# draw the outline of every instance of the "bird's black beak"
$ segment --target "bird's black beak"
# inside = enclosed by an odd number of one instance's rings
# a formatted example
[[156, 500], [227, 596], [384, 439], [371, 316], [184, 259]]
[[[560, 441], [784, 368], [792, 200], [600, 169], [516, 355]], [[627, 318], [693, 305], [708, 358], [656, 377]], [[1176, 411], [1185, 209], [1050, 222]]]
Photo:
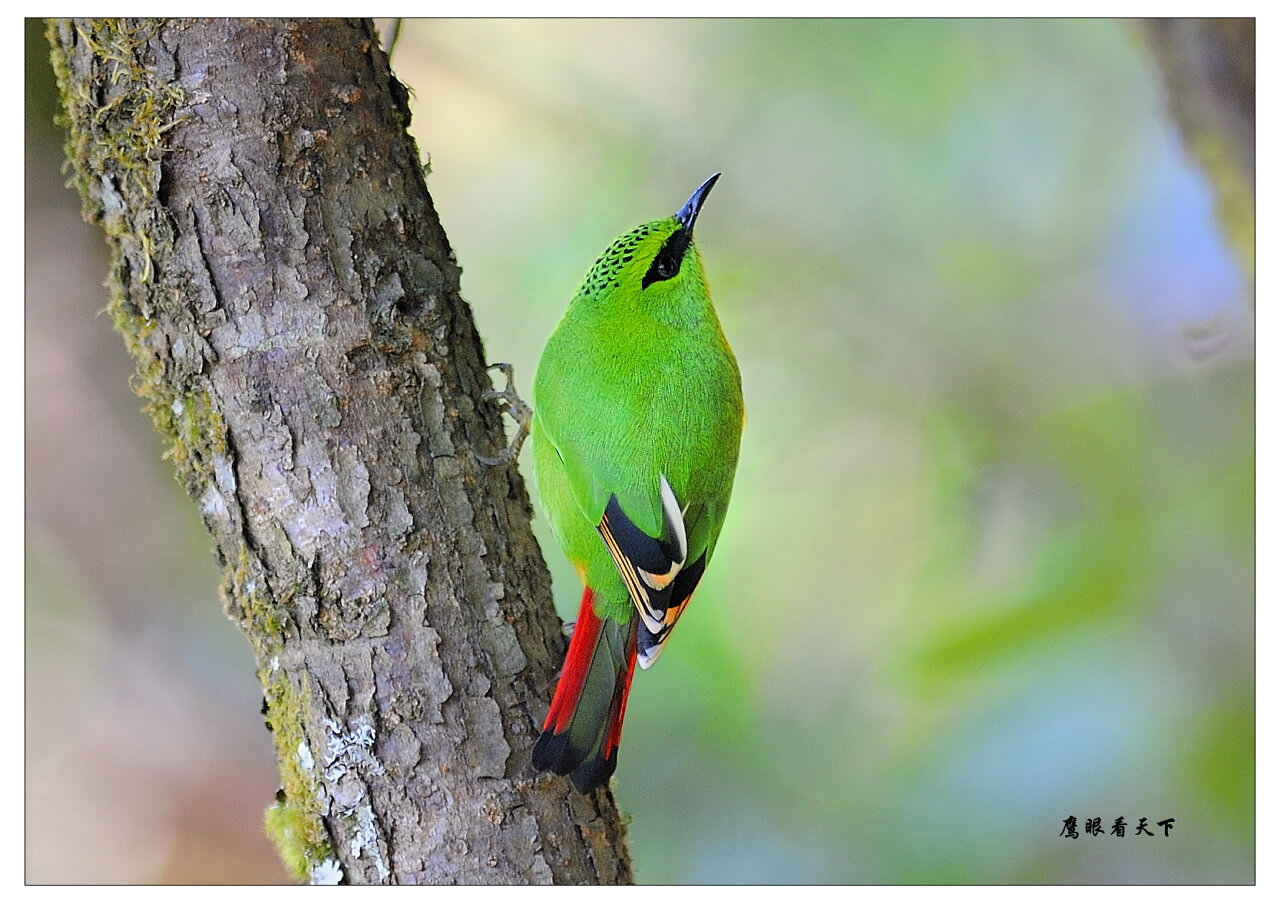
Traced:
[[701, 208], [704, 202], [721, 173], [717, 172], [705, 181], [692, 195], [675, 216], [683, 228], [691, 231]]

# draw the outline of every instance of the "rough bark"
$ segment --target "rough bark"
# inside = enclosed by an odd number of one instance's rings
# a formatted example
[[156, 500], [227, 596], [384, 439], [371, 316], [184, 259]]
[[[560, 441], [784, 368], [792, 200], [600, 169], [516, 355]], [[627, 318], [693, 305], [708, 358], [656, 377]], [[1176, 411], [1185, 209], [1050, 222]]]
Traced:
[[564, 779], [533, 776], [528, 759], [565, 646], [542, 559], [529, 527], [529, 499], [515, 467], [484, 467], [474, 454], [493, 454], [505, 441], [500, 416], [480, 395], [491, 386], [470, 311], [459, 295], [459, 271], [429, 198], [416, 147], [406, 133], [408, 107], [369, 21], [58, 20], [48, 29], [67, 110], [68, 150], [88, 218], [104, 227], [113, 255], [110, 310], [138, 365], [137, 383], [188, 492], [198, 505], [224, 570], [224, 607], [253, 645], [282, 775], [283, 793], [268, 812], [268, 827], [295, 873], [316, 880], [416, 883], [629, 882], [631, 875], [621, 821], [608, 790], [578, 797]]

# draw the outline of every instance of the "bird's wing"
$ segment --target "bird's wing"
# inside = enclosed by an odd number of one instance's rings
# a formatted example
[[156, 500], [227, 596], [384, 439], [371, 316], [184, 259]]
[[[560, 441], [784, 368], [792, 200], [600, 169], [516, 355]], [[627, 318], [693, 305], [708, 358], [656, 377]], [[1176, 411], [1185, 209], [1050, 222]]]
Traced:
[[679, 497], [655, 460], [621, 460], [616, 446], [591, 445], [559, 435], [544, 419], [538, 426], [560, 457], [571, 493], [582, 515], [595, 526], [611, 556], [643, 624], [637, 639], [639, 665], [645, 669], [654, 662], [692, 595], [706, 566], [709, 532], [708, 505]]
[[681, 505], [665, 474], [658, 474], [658, 490], [662, 520], [657, 537], [639, 527], [628, 515], [617, 495], [611, 496], [597, 526], [641, 618], [644, 627], [637, 639], [638, 661], [643, 669], [654, 662], [696, 588], [705, 567], [706, 555], [701, 552], [695, 561], [690, 561], [688, 506]]

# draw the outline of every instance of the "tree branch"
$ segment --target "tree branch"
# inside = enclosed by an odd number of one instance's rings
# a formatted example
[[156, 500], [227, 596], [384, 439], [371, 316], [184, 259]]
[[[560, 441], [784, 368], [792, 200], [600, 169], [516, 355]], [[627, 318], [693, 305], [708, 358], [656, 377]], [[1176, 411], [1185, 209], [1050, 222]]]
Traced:
[[530, 522], [529, 500], [515, 467], [485, 467], [474, 458], [505, 443], [500, 416], [478, 400], [490, 384], [469, 308], [459, 297], [459, 271], [428, 195], [416, 148], [406, 132], [408, 106], [369, 21], [153, 20], [55, 20], [48, 30], [67, 111], [68, 149], [87, 218], [103, 226], [113, 253], [110, 312], [138, 364], [137, 386], [190, 496], [196, 501], [224, 567], [224, 605], [254, 647], [284, 787], [267, 823], [293, 872], [317, 880], [418, 883], [628, 882], [632, 876], [619, 815], [607, 790], [580, 798], [563, 779], [532, 776], [528, 760], [565, 645]]

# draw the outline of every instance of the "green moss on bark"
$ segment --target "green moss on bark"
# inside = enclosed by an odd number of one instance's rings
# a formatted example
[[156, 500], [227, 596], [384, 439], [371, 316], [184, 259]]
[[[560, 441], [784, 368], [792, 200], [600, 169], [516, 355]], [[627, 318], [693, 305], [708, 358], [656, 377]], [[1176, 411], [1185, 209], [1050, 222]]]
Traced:
[[[172, 350], [156, 325], [159, 317], [187, 319], [181, 308], [182, 286], [166, 281], [155, 261], [173, 256], [174, 231], [159, 199], [166, 135], [182, 119], [183, 90], [148, 66], [150, 42], [158, 36], [156, 23], [130, 28], [122, 19], [92, 19], [87, 26], [56, 18], [48, 23], [52, 64], [65, 105], [58, 122], [67, 129], [66, 151], [71, 167], [70, 183], [80, 192], [85, 220], [103, 227], [112, 256], [107, 311], [136, 363], [137, 372], [132, 385], [168, 446], [165, 454], [176, 466], [178, 479], [193, 497], [202, 492], [215, 457], [227, 453], [226, 425], [203, 383], [177, 372]], [[88, 47], [91, 72], [74, 74], [64, 46], [79, 42]]]
[[291, 875], [298, 880], [306, 880], [317, 867], [334, 856], [323, 818], [326, 797], [320, 787], [315, 760], [303, 731], [310, 694], [305, 681], [298, 690], [273, 658], [260, 675], [264, 688], [267, 723], [272, 732], [278, 766], [282, 777], [282, 787], [275, 802], [265, 813], [266, 832], [275, 845]]

